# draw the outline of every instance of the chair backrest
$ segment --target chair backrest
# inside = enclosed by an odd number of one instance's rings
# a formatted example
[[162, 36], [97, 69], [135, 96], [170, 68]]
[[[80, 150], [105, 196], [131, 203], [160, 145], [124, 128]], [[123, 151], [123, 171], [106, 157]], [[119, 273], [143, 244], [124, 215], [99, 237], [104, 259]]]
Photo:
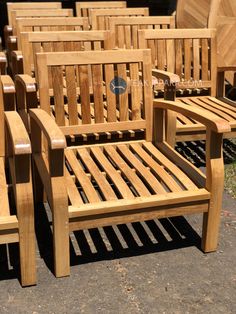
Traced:
[[62, 17], [46, 18], [40, 17], [42, 18], [23, 18], [17, 19], [16, 24], [18, 43], [18, 49], [22, 48], [21, 47], [21, 34], [22, 32], [47, 31], [75, 31], [88, 30], [88, 20], [87, 18], [77, 17]]
[[109, 17], [122, 16], [127, 16], [125, 17], [132, 16], [149, 16], [149, 8], [123, 8], [119, 9], [91, 9], [90, 13], [91, 15], [91, 19], [92, 29], [97, 29], [102, 30], [109, 29], [108, 23], [108, 19]]
[[[52, 71], [52, 82], [54, 98], [53, 114], [56, 122], [60, 127], [65, 136], [110, 132], [124, 131], [142, 129], [146, 130], [146, 138], [151, 141], [152, 135], [152, 111], [151, 61], [150, 50], [143, 50], [114, 50], [85, 52], [41, 53], [37, 54], [38, 81], [38, 85], [40, 101], [40, 107], [51, 115], [52, 103], [50, 100], [49, 81], [50, 67]], [[91, 69], [93, 79], [92, 98], [89, 84], [89, 76], [88, 74]], [[139, 69], [140, 63], [143, 73], [141, 81], [139, 77]], [[67, 98], [64, 97], [64, 91], [65, 85], [71, 87], [67, 89]], [[79, 86], [80, 91], [79, 104], [77, 95], [76, 86]], [[106, 89], [106, 102], [104, 98], [104, 86]], [[79, 76], [78, 82], [75, 74], [78, 70]], [[127, 70], [129, 70], [129, 80], [127, 77]]]
[[210, 12], [211, 4], [212, 0], [179, 0], [177, 1], [176, 16], [176, 28], [204, 28], [208, 26], [208, 20]]
[[43, 52], [52, 52], [75, 51], [108, 50], [114, 48], [114, 39], [109, 31], [60, 31], [52, 32], [26, 32], [21, 33], [22, 51], [23, 58], [24, 62], [24, 74], [32, 75], [32, 71], [34, 72], [36, 64], [36, 53]]
[[[177, 29], [170, 29], [166, 30], [139, 30], [139, 48], [150, 48], [152, 57], [152, 67], [174, 73], [178, 74], [181, 81], [178, 88], [185, 89], [196, 89], [201, 90], [207, 88], [211, 90], [211, 95], [215, 97], [216, 89], [216, 67], [217, 63], [216, 40], [216, 31], [213, 29], [182, 29], [181, 31]], [[163, 84], [159, 84], [159, 89], [163, 89]], [[155, 87], [158, 88], [158, 81]]]
[[112, 34], [115, 39], [116, 44], [118, 48], [132, 49], [130, 48], [138, 49], [138, 29], [166, 29], [175, 27], [175, 16], [157, 16], [159, 17], [151, 16], [145, 16], [143, 17], [108, 17], [108, 27]]
[[7, 2], [7, 6], [8, 22], [10, 26], [11, 24], [11, 19], [12, 21], [11, 13], [12, 11], [17, 10], [22, 10], [43, 9], [47, 10], [50, 9], [61, 9], [62, 7], [62, 3], [60, 2], [19, 2], [15, 3]]
[[76, 2], [76, 16], [89, 17], [90, 20], [90, 10], [92, 9], [96, 9], [115, 8], [126, 8], [127, 4], [126, 1], [91, 1], [87, 2]]
[[50, 18], [59, 17], [72, 17], [73, 15], [73, 10], [71, 9], [50, 9], [46, 10], [16, 10], [12, 11], [12, 23], [13, 35], [17, 35], [16, 24], [16, 20], [19, 18], [23, 18], [42, 17], [52, 17]]

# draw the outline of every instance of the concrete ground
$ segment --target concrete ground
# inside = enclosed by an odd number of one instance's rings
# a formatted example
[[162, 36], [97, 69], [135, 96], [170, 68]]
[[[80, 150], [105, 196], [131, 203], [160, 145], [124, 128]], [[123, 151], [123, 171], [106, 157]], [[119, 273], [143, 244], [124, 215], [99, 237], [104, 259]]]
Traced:
[[36, 220], [42, 222], [36, 224], [38, 250], [37, 254], [38, 282], [37, 286], [26, 288], [21, 288], [18, 278], [18, 257], [16, 253], [17, 246], [13, 245], [7, 251], [5, 246], [0, 246], [0, 313], [57, 313], [84, 313], [88, 314], [103, 313], [133, 313], [161, 313], [165, 314], [180, 313], [225, 313], [236, 313], [236, 201], [225, 192], [224, 197], [219, 245], [217, 253], [204, 254], [200, 249], [201, 215], [165, 219], [98, 229], [74, 233], [71, 238], [71, 277], [56, 279], [52, 272], [52, 254], [50, 229], [44, 208], [38, 208]]

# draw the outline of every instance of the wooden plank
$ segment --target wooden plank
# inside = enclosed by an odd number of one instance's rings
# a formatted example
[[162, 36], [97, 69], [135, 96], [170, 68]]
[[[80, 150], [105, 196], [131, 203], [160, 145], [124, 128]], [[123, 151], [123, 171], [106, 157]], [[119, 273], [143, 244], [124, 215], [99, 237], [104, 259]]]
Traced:
[[192, 55], [191, 50], [192, 44], [192, 40], [190, 39], [184, 39], [184, 76], [186, 81], [189, 81], [191, 78], [191, 69]]
[[72, 206], [77, 207], [79, 207], [82, 203], [83, 205], [83, 201], [79, 193], [74, 181], [73, 180], [67, 168], [66, 167], [64, 168], [65, 176], [67, 191], [68, 195], [71, 202]]
[[139, 175], [145, 183], [147, 185], [156, 193], [159, 194], [167, 193], [163, 186], [160, 183], [157, 179], [143, 164], [129, 149], [128, 146], [124, 145], [117, 145], [117, 149], [122, 155], [126, 160], [129, 163], [134, 167]]
[[106, 145], [105, 150], [109, 156], [118, 167], [121, 171], [124, 176], [128, 179], [137, 192], [139, 196], [150, 196], [151, 194], [143, 183], [142, 181], [137, 175], [125, 161], [118, 153], [115, 148], [115, 146], [107, 146]]
[[139, 67], [138, 63], [131, 63], [130, 66], [130, 70], [131, 90], [131, 104], [132, 116], [132, 120], [139, 120], [141, 117], [141, 90], [142, 92], [141, 82], [139, 82]]
[[109, 64], [104, 66], [105, 72], [106, 90], [107, 108], [107, 121], [110, 122], [114, 122], [117, 120], [116, 117], [116, 97], [114, 93], [111, 90], [110, 86], [111, 82], [114, 78], [114, 66], [111, 64]]
[[106, 201], [107, 200], [116, 200], [117, 198], [116, 194], [114, 192], [109, 183], [106, 179], [104, 175], [103, 175], [94, 161], [91, 157], [87, 149], [82, 148], [78, 148], [80, 149], [77, 149], [77, 152], [83, 161], [85, 165], [89, 171], [92, 177], [97, 183]]
[[65, 125], [65, 121], [64, 104], [63, 85], [63, 75], [61, 66], [51, 67], [52, 75], [52, 83], [54, 98], [55, 106], [55, 115], [56, 123], [60, 126], [61, 126]]
[[129, 188], [121, 176], [112, 165], [103, 153], [101, 149], [98, 147], [91, 147], [91, 151], [93, 155], [100, 164], [102, 168], [103, 168], [107, 175], [112, 181], [114, 184], [116, 188], [124, 199], [132, 199], [135, 197], [134, 196]]
[[101, 201], [96, 191], [88, 177], [86, 175], [82, 167], [78, 161], [74, 153], [71, 149], [67, 149], [66, 151], [65, 149], [65, 156], [77, 179], [81, 185], [86, 196], [89, 202], [93, 203], [95, 202], [99, 202]]
[[187, 190], [191, 190], [194, 191], [198, 190], [197, 186], [192, 182], [186, 174], [182, 171], [162, 153], [158, 150], [150, 143], [144, 143], [144, 146], [147, 150], [153, 157], [157, 159], [157, 161], [163, 164], [165, 168], [169, 170], [172, 174], [172, 175], [176, 177], [176, 178]]
[[163, 181], [165, 184], [170, 190], [171, 191], [176, 192], [181, 191], [183, 190], [164, 168], [157, 163], [139, 144], [131, 144], [131, 146], [135, 153], [137, 153], [144, 162], [150, 167], [152, 171], [154, 171], [156, 175], [159, 179], [159, 181]]
[[88, 66], [80, 66], [78, 67], [79, 71], [79, 75], [80, 93], [81, 105], [82, 119], [82, 123], [85, 124], [90, 124], [91, 122], [90, 103], [89, 83], [89, 77], [88, 70]]
[[206, 39], [201, 39], [201, 48], [202, 46], [201, 53], [201, 62], [202, 72], [201, 79], [203, 80], [207, 80], [209, 79], [208, 70], [209, 63], [208, 60], [208, 40]]
[[103, 123], [104, 121], [104, 116], [103, 111], [104, 113], [103, 96], [103, 83], [102, 66], [100, 65], [92, 65], [92, 71], [93, 91], [94, 98], [95, 118], [95, 123]]
[[[126, 121], [129, 119], [128, 112], [128, 90], [127, 87], [125, 92], [124, 93], [122, 89], [120, 94], [119, 92], [118, 98], [119, 96], [119, 107], [120, 117], [120, 121]], [[126, 64], [119, 64], [118, 63], [117, 68], [118, 79], [122, 79], [128, 86], [127, 79], [127, 71]]]
[[200, 52], [199, 39], [194, 39], [193, 42], [193, 79], [197, 81], [199, 81], [200, 77]]
[[77, 125], [78, 123], [77, 103], [76, 85], [75, 78], [75, 68], [72, 66], [67, 66], [65, 67], [66, 79], [66, 86], [68, 102], [68, 106], [69, 124], [72, 125]]

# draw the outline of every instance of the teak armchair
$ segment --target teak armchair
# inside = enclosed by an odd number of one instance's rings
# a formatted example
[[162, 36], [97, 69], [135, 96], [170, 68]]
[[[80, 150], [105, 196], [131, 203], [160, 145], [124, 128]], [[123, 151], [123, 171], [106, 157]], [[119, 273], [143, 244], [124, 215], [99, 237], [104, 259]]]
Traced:
[[19, 243], [21, 282], [22, 286], [27, 286], [36, 284], [36, 262], [35, 249], [34, 212], [31, 173], [31, 146], [29, 137], [20, 117], [15, 111], [6, 111], [4, 120], [4, 110], [12, 110], [7, 102], [4, 104], [4, 100], [11, 101], [14, 96], [14, 87], [10, 78], [6, 76], [1, 76], [0, 81], [0, 244]]
[[[44, 188], [52, 212], [55, 273], [57, 277], [69, 275], [70, 271], [69, 250], [69, 232], [77, 230], [165, 217], [196, 213], [203, 213], [204, 219], [203, 228], [202, 247], [205, 252], [216, 251], [217, 244], [224, 176], [224, 170], [222, 154], [222, 134], [231, 130], [229, 124], [197, 108], [188, 106], [182, 103], [162, 101], [155, 101], [153, 106], [152, 93], [151, 60], [150, 50], [116, 50], [85, 52], [43, 53], [37, 54], [38, 82], [41, 109], [30, 109], [32, 145], [35, 174], [35, 193], [42, 201]], [[166, 143], [164, 129], [164, 112], [166, 108], [190, 116], [207, 126], [207, 138], [206, 159], [207, 169], [206, 176], [182, 157]], [[65, 146], [71, 136], [82, 137], [92, 133], [117, 133], [143, 129], [144, 138], [140, 140], [120, 140], [88, 145]], [[63, 73], [65, 73], [70, 87], [70, 96], [66, 104], [63, 95]], [[51, 118], [51, 110], [49, 76], [52, 67], [52, 75], [55, 109]], [[88, 66], [92, 67], [94, 98], [89, 97]], [[155, 108], [155, 116], [158, 121], [153, 139], [153, 108]], [[75, 96], [78, 82], [82, 92], [79, 101]], [[77, 106], [81, 107], [82, 121], [78, 117]], [[104, 97], [102, 80], [106, 87], [106, 100]], [[76, 79], [75, 73], [79, 70], [79, 83]], [[130, 72], [129, 82], [127, 78], [127, 68]], [[142, 70], [141, 82], [139, 79], [141, 66]], [[128, 97], [128, 84], [130, 88], [130, 97]], [[41, 141], [43, 133], [46, 141]], [[68, 109], [65, 113], [65, 104]]]
[[108, 25], [107, 29], [111, 31], [112, 35], [111, 36], [115, 38], [116, 45], [118, 48], [129, 49], [133, 48], [138, 49], [139, 48], [138, 41], [138, 29], [160, 29], [175, 28], [175, 16], [144, 16], [140, 17], [134, 16], [136, 17], [130, 16], [132, 17], [108, 17]]
[[76, 2], [76, 16], [81, 17], [88, 17], [89, 19], [90, 27], [91, 25], [90, 10], [92, 9], [119, 8], [126, 8], [127, 4], [126, 1], [91, 1], [87, 2]]
[[93, 30], [107, 30], [109, 29], [108, 20], [109, 17], [122, 16], [130, 17], [133, 16], [149, 16], [149, 8], [122, 8], [120, 9], [91, 9], [90, 11], [91, 21], [91, 25]]
[[[224, 83], [218, 84], [216, 80], [217, 68], [216, 33], [213, 29], [182, 29], [181, 32], [176, 28], [171, 30], [139, 30], [139, 48], [151, 48], [152, 60], [153, 76], [157, 78], [153, 80], [154, 90], [157, 95], [163, 96], [162, 92], [164, 89], [164, 98], [168, 100], [174, 100], [177, 92], [177, 98], [179, 102], [199, 108], [204, 108], [208, 114], [214, 113], [219, 119], [223, 119], [229, 123], [232, 129], [230, 133], [225, 134], [225, 137], [231, 138], [236, 136], [236, 103], [223, 97]], [[176, 127], [168, 127], [168, 134], [169, 143], [174, 145], [175, 141], [188, 141], [205, 139], [206, 135], [206, 129], [204, 125], [186, 116], [178, 115], [177, 123]], [[161, 75], [156, 69], [164, 71]], [[163, 80], [168, 83], [168, 86], [163, 84]]]

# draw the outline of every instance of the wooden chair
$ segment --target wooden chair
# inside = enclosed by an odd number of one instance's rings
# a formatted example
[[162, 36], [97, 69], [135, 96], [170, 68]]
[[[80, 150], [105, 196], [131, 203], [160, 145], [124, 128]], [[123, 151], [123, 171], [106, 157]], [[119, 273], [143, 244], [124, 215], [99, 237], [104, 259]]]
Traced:
[[88, 2], [76, 2], [76, 16], [81, 17], [88, 17], [89, 19], [90, 25], [91, 27], [90, 10], [92, 9], [96, 9], [115, 8], [126, 8], [127, 4], [126, 1], [90, 1]]
[[17, 29], [17, 20], [22, 18], [26, 18], [39, 17], [43, 18], [47, 17], [47, 18], [51, 17], [55, 18], [64, 17], [72, 17], [73, 15], [73, 10], [71, 9], [59, 9], [55, 10], [24, 10], [12, 11], [12, 30], [13, 36], [8, 36], [7, 41], [6, 47], [7, 49], [7, 55], [9, 66], [9, 73], [11, 74], [12, 65], [10, 64], [12, 63], [11, 56], [13, 50], [21, 49], [20, 43], [19, 39], [17, 43], [17, 32], [19, 35], [19, 31]]
[[4, 28], [4, 35], [5, 45], [6, 45], [8, 37], [13, 35], [12, 30], [12, 14], [11, 16], [12, 11], [19, 10], [39, 10], [46, 9], [44, 10], [53, 9], [61, 9], [61, 3], [59, 2], [22, 2], [12, 3], [8, 2], [7, 5], [8, 25], [7, 24]]
[[125, 17], [132, 16], [148, 16], [149, 14], [149, 9], [147, 8], [124, 8], [119, 10], [115, 9], [91, 9], [90, 11], [91, 17], [91, 21], [92, 29], [95, 30], [107, 30], [109, 29], [108, 24], [108, 17], [123, 16], [127, 16]]
[[[23, 59], [22, 53], [19, 48], [17, 51], [18, 42], [20, 47], [22, 47], [21, 42], [21, 32], [32, 32], [37, 31], [35, 32], [44, 31], [42, 32], [49, 31], [47, 32], [54, 31], [73, 31], [88, 30], [88, 18], [68, 17], [64, 18], [25, 18], [27, 19], [22, 18], [17, 20], [17, 35], [18, 41], [17, 41], [15, 37], [10, 37], [11, 53], [10, 57], [12, 61], [12, 70], [13, 76], [18, 73], [23, 73], [22, 64], [22, 57]], [[32, 60], [32, 55], [29, 59]]]
[[[224, 177], [222, 150], [222, 134], [230, 130], [229, 124], [202, 110], [178, 102], [158, 101], [153, 102], [152, 97], [151, 56], [150, 50], [131, 50], [96, 51], [90, 52], [38, 53], [37, 58], [40, 101], [40, 109], [30, 109], [35, 182], [35, 193], [42, 201], [44, 188], [52, 212], [55, 273], [57, 277], [70, 275], [69, 250], [69, 232], [77, 230], [138, 221], [197, 213], [203, 213], [204, 220], [203, 227], [202, 247], [205, 252], [215, 251], [217, 247], [218, 232]], [[207, 128], [206, 176], [182, 157], [166, 143], [164, 131], [164, 109], [170, 109], [192, 117], [205, 124]], [[71, 136], [82, 137], [92, 133], [116, 133], [144, 129], [143, 139], [132, 141], [119, 140], [89, 145], [83, 144], [66, 148], [66, 142]], [[68, 111], [64, 111], [63, 80], [64, 71], [70, 84], [70, 99], [68, 99]], [[53, 67], [52, 77], [55, 101], [55, 109], [52, 119], [49, 86], [49, 67]], [[88, 66], [92, 66], [94, 100], [89, 97]], [[79, 84], [82, 92], [79, 101], [74, 97], [76, 89], [75, 67], [80, 73]], [[153, 139], [153, 107], [158, 121]], [[103, 79], [107, 90], [105, 100], [101, 83]], [[81, 106], [82, 121], [79, 121], [77, 106]], [[45, 136], [46, 146], [41, 145], [41, 135]], [[139, 64], [143, 70], [140, 82]], [[127, 81], [127, 68], [130, 72], [130, 81]], [[127, 89], [130, 84], [130, 98]], [[115, 113], [119, 108], [119, 116]]]
[[12, 25], [12, 19], [11, 12], [17, 10], [39, 10], [57, 9], [61, 9], [62, 7], [62, 3], [60, 2], [19, 2], [15, 3], [7, 2], [7, 6], [8, 22], [9, 25]]
[[36, 268], [34, 218], [33, 196], [31, 174], [31, 146], [29, 137], [19, 115], [14, 111], [3, 111], [6, 110], [14, 110], [14, 85], [11, 79], [7, 76], [1, 76], [0, 79], [0, 171], [0, 244], [19, 243], [19, 253], [21, 277], [21, 282], [22, 286], [27, 286], [36, 284]]
[[111, 36], [115, 38], [116, 45], [118, 48], [129, 49], [133, 48], [138, 50], [138, 29], [160, 29], [175, 28], [175, 16], [143, 16], [141, 17], [108, 17], [108, 28], [112, 34]]
[[[3, 52], [0, 48], [0, 75], [2, 75], [6, 74], [7, 60], [5, 52]], [[0, 39], [1, 41], [1, 37]]]
[[236, 86], [234, 79], [234, 73], [229, 68], [236, 64], [235, 46], [236, 38], [234, 35], [234, 31], [236, 23], [236, 0], [201, 0], [197, 1], [193, 0], [178, 0], [176, 14], [176, 28], [217, 28], [217, 48], [218, 54], [217, 65], [219, 68], [228, 66], [227, 73], [220, 71], [220, 81], [222, 81], [222, 75], [224, 75], [231, 84]]
[[[177, 90], [178, 101], [192, 106], [205, 109], [209, 114], [214, 113], [220, 119], [225, 119], [230, 125], [233, 130], [229, 133], [225, 134], [226, 137], [231, 138], [236, 136], [236, 104], [223, 96], [224, 85], [220, 86], [216, 84], [217, 59], [215, 30], [209, 29], [182, 29], [181, 32], [177, 29], [170, 30], [139, 30], [139, 44], [140, 48], [150, 48], [152, 56], [152, 65], [154, 69], [162, 70], [165, 78], [169, 83], [169, 87], [165, 89], [158, 72], [153, 71], [153, 75], [157, 78], [153, 82], [156, 96], [162, 97], [164, 92], [164, 99], [175, 100], [175, 90]], [[206, 135], [206, 130], [204, 126], [188, 117], [178, 116], [177, 125], [174, 129], [172, 124], [168, 131], [168, 139], [170, 144], [174, 145], [175, 141], [188, 141], [205, 139]]]
[[[21, 71], [25, 75], [17, 75], [15, 79], [17, 94], [17, 109], [25, 124], [28, 130], [28, 113], [26, 109], [28, 105], [37, 107], [38, 103], [38, 96], [36, 92], [37, 73], [36, 54], [39, 52], [45, 52], [82, 51], [101, 50], [105, 50], [114, 48], [114, 39], [109, 31], [67, 31], [65, 32], [36, 32], [22, 33], [22, 58], [20, 59], [23, 63], [17, 65], [17, 69]], [[70, 97], [70, 87], [68, 82], [63, 77], [64, 85], [64, 92], [65, 97]], [[54, 94], [52, 87], [53, 83], [50, 79], [50, 95], [53, 99]], [[76, 92], [76, 97], [80, 97], [81, 92], [78, 84]], [[92, 79], [91, 70], [89, 71], [90, 81], [90, 88], [92, 85]], [[52, 106], [52, 111], [54, 110], [54, 106]], [[36, 77], [36, 83], [35, 80], [35, 75]]]

